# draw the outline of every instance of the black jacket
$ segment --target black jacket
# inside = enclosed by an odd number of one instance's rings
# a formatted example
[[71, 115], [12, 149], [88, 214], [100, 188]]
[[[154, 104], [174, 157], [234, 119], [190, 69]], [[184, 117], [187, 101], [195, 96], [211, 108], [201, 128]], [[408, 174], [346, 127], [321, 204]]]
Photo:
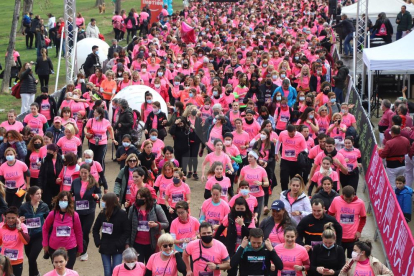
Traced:
[[[95, 186], [91, 188], [86, 190], [83, 197], [80, 196], [80, 191], [82, 186], [80, 178], [76, 178], [72, 183], [71, 190], [71, 192], [74, 196], [75, 204], [75, 208], [76, 212], [80, 215], [86, 215], [92, 213], [94, 213], [96, 208], [96, 200], [97, 199], [93, 198], [92, 194], [98, 194], [100, 199], [101, 197], [101, 190], [99, 186]], [[79, 210], [76, 206], [77, 201], [88, 200], [89, 204], [89, 209], [83, 210]]]
[[62, 157], [58, 152], [55, 164], [53, 164], [52, 158], [46, 156], [42, 161], [39, 174], [38, 181], [37, 185], [41, 188], [43, 192], [42, 196], [42, 200], [51, 207], [52, 198], [58, 194], [60, 190], [60, 186], [56, 184], [56, 180], [61, 171], [63, 167], [63, 162]]
[[249, 89], [244, 98], [243, 101], [244, 104], [247, 104], [248, 100], [253, 98], [254, 95], [256, 95], [257, 101], [256, 103], [258, 107], [258, 110], [265, 102], [265, 96], [264, 92], [262, 92], [261, 86], [255, 91], [254, 91], [251, 89]]
[[36, 32], [36, 28], [37, 29], [39, 30], [41, 25], [40, 22], [40, 20], [39, 19], [35, 17], [35, 18], [32, 19], [30, 27], [30, 31], [34, 33]]
[[[118, 120], [114, 128], [116, 130], [120, 133], [123, 134], [130, 134], [132, 129], [133, 123], [133, 117], [132, 110], [133, 109], [129, 108], [124, 111], [120, 111], [119, 114]], [[117, 126], [121, 123], [121, 127]]]
[[345, 35], [347, 35], [351, 33], [355, 32], [355, 28], [352, 21], [348, 19], [345, 19], [343, 20], [334, 26], [331, 27], [333, 28], [342, 27]]
[[84, 64], [83, 63], [83, 68], [85, 73], [85, 77], [88, 78], [93, 74], [94, 74], [96, 66], [101, 64], [100, 63], [99, 56], [94, 54], [95, 53], [92, 53], [87, 56], [87, 57]]
[[190, 132], [188, 128], [183, 127], [179, 127], [178, 128], [176, 124], [173, 124], [170, 128], [169, 132], [174, 138], [174, 149], [179, 152], [183, 153], [187, 152], [190, 148], [190, 142], [189, 138]]
[[[50, 105], [50, 112], [52, 122], [54, 118], [58, 113], [58, 110], [56, 102], [53, 96], [48, 96], [48, 100]], [[35, 102], [39, 104], [40, 109], [41, 111], [41, 104], [44, 99], [43, 100], [42, 95], [36, 97]]]
[[[265, 98], [266, 100], [265, 94], [266, 96], [266, 90], [270, 90], [271, 91], [270, 94], [272, 96], [274, 91], [278, 88], [278, 85], [277, 85], [273, 83], [272, 84], [269, 88], [266, 84], [263, 84], [259, 86], [260, 96], [264, 97], [263, 98], [262, 100], [261, 98], [259, 103], [259, 98], [257, 103], [258, 109], [259, 111], [260, 109], [260, 107], [265, 104]], [[271, 113], [272, 115], [274, 114], [272, 113]], [[258, 96], [257, 94], [256, 96]]]
[[[160, 111], [157, 115], [158, 124], [157, 122], [158, 138], [162, 140], [167, 136], [167, 134], [163, 122], [164, 120], [168, 121], [167, 118], [166, 114], [164, 112]], [[148, 132], [152, 129], [152, 124], [154, 117], [154, 113], [152, 112], [151, 111], [147, 118], [145, 125], [145, 129], [149, 131]]]
[[[310, 85], [310, 90], [311, 92], [316, 91], [318, 93], [321, 91], [317, 91], [317, 76], [316, 76], [312, 74], [310, 78], [309, 87]], [[323, 75], [321, 76], [320, 77], [320, 82], [321, 84], [326, 81], [326, 77], [327, 76]]]
[[397, 27], [397, 31], [404, 31], [411, 30], [413, 24], [412, 19], [412, 15], [409, 13], [411, 12], [406, 11], [404, 14], [404, 16], [400, 11], [397, 16], [396, 21], [397, 23], [397, 20], [400, 20]]
[[24, 216], [26, 220], [25, 223], [27, 223], [27, 219], [30, 218], [35, 218], [39, 217], [40, 218], [41, 226], [36, 228], [29, 228], [28, 231], [30, 238], [41, 237], [42, 235], [42, 229], [44, 222], [45, 219], [48, 215], [50, 211], [48, 205], [42, 201], [41, 200], [36, 211], [35, 213], [34, 210], [32, 206], [30, 200], [29, 202], [25, 202], [19, 209], [19, 216]]
[[317, 272], [317, 267], [321, 266], [325, 268], [331, 269], [335, 271], [335, 276], [339, 275], [340, 271], [345, 264], [345, 255], [344, 250], [342, 247], [335, 244], [333, 248], [327, 250], [322, 244], [318, 244], [312, 248], [312, 254], [310, 254], [310, 268], [307, 275], [314, 276], [318, 276], [323, 275]]
[[[137, 22], [134, 16], [128, 16], [125, 20], [124, 22], [125, 24], [126, 27], [128, 23], [130, 20], [132, 24], [132, 26], [131, 30], [135, 30], [136, 28]], [[128, 27], [127, 29], [129, 29]]]
[[3, 215], [6, 211], [8, 208], [8, 206], [3, 196], [0, 193], [0, 222], [3, 221]]
[[345, 66], [343, 66], [339, 68], [336, 76], [333, 76], [333, 78], [335, 81], [335, 87], [339, 89], [344, 89], [345, 87], [345, 82], [347, 78], [349, 73], [349, 69]]
[[198, 143], [202, 142], [203, 138], [203, 133], [202, 120], [200, 117], [195, 117], [195, 120], [194, 125], [195, 129], [190, 129], [190, 133], [189, 138], [191, 143]]
[[[225, 241], [225, 245], [230, 255], [231, 257], [235, 251], [235, 245], [237, 241], [237, 234], [236, 223], [232, 213], [228, 213], [228, 218], [227, 235]], [[249, 235], [249, 230], [248, 226], [251, 224], [251, 220], [245, 219], [244, 224], [241, 228], [241, 239], [243, 240], [244, 237], [248, 237]], [[226, 228], [223, 224], [220, 224], [219, 228], [217, 230], [214, 238], [219, 240], [222, 233]]]
[[[121, 254], [125, 249], [125, 245], [126, 241], [130, 234], [131, 229], [129, 223], [127, 213], [123, 210], [116, 206], [108, 222], [104, 212], [107, 210], [103, 209], [98, 215], [94, 224], [92, 232], [96, 248], [99, 247], [99, 253], [104, 254], [110, 255], [117, 254]], [[100, 233], [100, 230], [103, 229], [103, 223], [112, 224], [112, 234], [106, 233]]]
[[311, 245], [311, 241], [315, 241], [319, 242], [323, 240], [321, 236], [324, 229], [324, 225], [329, 222], [333, 223], [336, 234], [336, 244], [341, 245], [342, 241], [342, 227], [335, 218], [335, 217], [325, 214], [320, 219], [316, 219], [313, 214], [309, 214], [302, 219], [297, 226], [297, 230], [298, 234], [297, 233], [296, 243], [303, 245]]
[[36, 80], [32, 73], [32, 70], [29, 68], [22, 72], [19, 78], [20, 78], [20, 84], [21, 82], [20, 90], [20, 94], [35, 94], [36, 92]]
[[108, 50], [108, 56], [107, 54], [108, 59], [112, 59], [115, 52], [119, 53], [122, 49], [122, 47], [118, 45], [117, 46], [111, 45], [111, 46]]
[[44, 61], [42, 57], [38, 57], [37, 60], [37, 62], [35, 67], [35, 71], [37, 75], [47, 75], [51, 74], [51, 70], [53, 70], [53, 65], [49, 57], [45, 60]]
[[322, 189], [320, 191], [312, 196], [312, 200], [318, 198], [323, 200], [324, 204], [325, 210], [329, 210], [329, 208], [331, 204], [335, 197], [339, 196], [339, 195], [336, 191], [332, 189], [331, 193], [329, 194]]

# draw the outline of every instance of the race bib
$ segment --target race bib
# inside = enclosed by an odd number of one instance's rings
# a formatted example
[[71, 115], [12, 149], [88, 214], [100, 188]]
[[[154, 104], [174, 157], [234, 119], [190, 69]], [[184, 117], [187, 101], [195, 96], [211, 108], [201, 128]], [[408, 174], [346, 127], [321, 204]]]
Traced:
[[214, 226], [215, 225], [219, 225], [220, 223], [220, 221], [218, 220], [210, 219], [206, 220], [212, 225]]
[[353, 170], [353, 164], [347, 164], [348, 172], [354, 171]]
[[76, 210], [89, 210], [89, 201], [87, 200], [79, 200], [81, 201], [76, 201]]
[[31, 229], [32, 228], [37, 228], [41, 227], [41, 222], [40, 217], [36, 217], [34, 218], [26, 218], [25, 223], [27, 227], [27, 228]]
[[319, 133], [326, 133], [326, 128], [319, 128]]
[[149, 229], [148, 221], [138, 221], [138, 227], [137, 229], [138, 231], [149, 232], [150, 228]]
[[336, 137], [334, 137], [335, 142], [338, 143], [339, 142], [340, 144], [343, 140], [342, 137], [338, 136]]
[[50, 105], [48, 104], [42, 104], [41, 106], [41, 110], [47, 111], [50, 110]]
[[242, 240], [241, 236], [237, 236], [236, 241], [236, 245], [237, 245], [241, 244]]
[[260, 192], [260, 190], [259, 186], [253, 185], [251, 186], [250, 187], [250, 191], [251, 193], [255, 193]]
[[272, 244], [272, 247], [276, 247], [279, 243], [275, 242], [270, 243]]
[[31, 131], [30, 132], [34, 134], [39, 134], [39, 128], [31, 128]]
[[294, 276], [296, 275], [296, 271], [292, 270], [282, 270], [281, 272], [281, 276]]
[[17, 260], [18, 256], [18, 252], [19, 252], [18, 250], [5, 248], [4, 253], [4, 255], [10, 259], [12, 261], [13, 261]]
[[113, 233], [113, 224], [111, 223], [103, 222], [102, 229], [102, 233], [111, 234]]
[[67, 226], [57, 226], [56, 229], [56, 236], [59, 237], [69, 237], [71, 233], [71, 227]]
[[340, 214], [340, 222], [344, 224], [353, 224], [354, 222], [354, 215], [352, 214]]
[[200, 271], [199, 274], [199, 276], [213, 276], [214, 272], [213, 274], [213, 271], [206, 271], [208, 272], [204, 271]]
[[280, 121], [286, 123], [289, 121], [289, 117], [284, 115], [281, 115], [280, 117]]
[[34, 170], [40, 170], [40, 168], [37, 163], [31, 163], [31, 168]]
[[129, 187], [128, 185], [126, 192], [127, 195], [131, 195], [130, 185]]
[[71, 176], [64, 176], [63, 179], [63, 185], [67, 186], [71, 186], [72, 182], [72, 180]]
[[311, 241], [311, 246], [314, 247], [317, 245], [321, 244], [323, 242], [321, 241]]
[[285, 150], [285, 157], [295, 157], [295, 150]]
[[179, 201], [183, 201], [184, 199], [184, 195], [182, 194], [172, 194], [172, 202], [174, 203], [178, 203]]
[[5, 187], [11, 189], [15, 189], [16, 187], [16, 181], [12, 180], [6, 180], [5, 183]]
[[221, 196], [227, 196], [228, 188], [226, 187], [227, 188], [222, 188]]
[[94, 137], [95, 141], [99, 141], [98, 142], [102, 140], [102, 135], [100, 134], [94, 134]]

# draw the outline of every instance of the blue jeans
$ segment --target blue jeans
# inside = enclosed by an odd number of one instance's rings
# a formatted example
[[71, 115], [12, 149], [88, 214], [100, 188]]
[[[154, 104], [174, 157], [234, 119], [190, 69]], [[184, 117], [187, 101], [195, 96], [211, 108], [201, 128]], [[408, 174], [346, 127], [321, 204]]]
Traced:
[[111, 255], [101, 254], [102, 262], [103, 262], [104, 274], [106, 276], [111, 276], [113, 271], [114, 267], [122, 263], [122, 254], [115, 254]]
[[397, 31], [396, 36], [396, 40], [398, 40], [402, 38], [403, 31]]
[[336, 100], [340, 105], [343, 101], [343, 89], [342, 89], [335, 87], [334, 90], [334, 92], [336, 96]]
[[348, 55], [348, 53], [352, 54], [353, 53], [353, 49], [350, 43], [353, 38], [353, 33], [351, 33], [347, 35], [344, 41], [344, 51], [345, 55]]

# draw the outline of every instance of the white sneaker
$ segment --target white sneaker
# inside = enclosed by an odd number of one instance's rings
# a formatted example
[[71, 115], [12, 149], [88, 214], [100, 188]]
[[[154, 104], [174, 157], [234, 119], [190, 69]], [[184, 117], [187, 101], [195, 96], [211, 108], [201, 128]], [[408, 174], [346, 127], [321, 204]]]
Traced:
[[88, 259], [88, 254], [86, 253], [80, 256], [80, 261], [87, 261]]

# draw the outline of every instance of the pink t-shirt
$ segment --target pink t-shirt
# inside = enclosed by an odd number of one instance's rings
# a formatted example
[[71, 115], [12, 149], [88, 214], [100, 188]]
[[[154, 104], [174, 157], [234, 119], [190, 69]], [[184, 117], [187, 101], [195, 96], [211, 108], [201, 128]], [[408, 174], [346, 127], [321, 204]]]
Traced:
[[[316, 182], [319, 188], [322, 184], [321, 181], [324, 176], [326, 176], [319, 172], [321, 171], [316, 171], [313, 176], [311, 180], [314, 182]], [[329, 176], [332, 180], [333, 182], [337, 182], [337, 184], [335, 190], [338, 191], [339, 191], [339, 179], [338, 174], [336, 171], [332, 171], [330, 175]]]
[[145, 141], [148, 141], [152, 142], [153, 148], [152, 147], [152, 152], [156, 154], [156, 159], [161, 157], [162, 155], [162, 150], [165, 146], [164, 142], [162, 140], [158, 139], [154, 142], [151, 140], [149, 138], [143, 142], [141, 148], [141, 152], [144, 148], [144, 147]]
[[33, 116], [33, 114], [31, 113], [27, 115], [26, 115], [24, 119], [24, 123], [26, 123], [31, 129], [31, 133], [37, 134], [41, 136], [43, 136], [44, 135], [43, 130], [43, 125], [48, 122], [45, 116], [41, 114], [36, 115], [38, 116]]
[[346, 125], [347, 127], [347, 128], [351, 126], [352, 126], [353, 123], [356, 123], [356, 119], [355, 119], [354, 115], [353, 115], [349, 113], [347, 115], [343, 115], [341, 112], [342, 116], [342, 123]]
[[258, 165], [257, 164], [256, 168], [252, 168], [249, 166], [245, 166], [241, 169], [240, 176], [241, 178], [243, 175], [243, 179], [249, 183], [250, 193], [252, 195], [256, 197], [260, 197], [264, 196], [264, 192], [262, 186], [263, 185], [258, 185], [254, 183], [257, 181], [263, 183], [264, 179], [267, 178], [267, 174], [264, 168]]
[[302, 276], [302, 271], [295, 271], [294, 265], [302, 266], [305, 262], [309, 261], [309, 256], [307, 250], [302, 246], [296, 243], [293, 249], [286, 249], [283, 244], [276, 245], [275, 250], [276, 252], [281, 259], [283, 263], [283, 270], [278, 272], [278, 276], [287, 275], [293, 275]]
[[231, 146], [225, 146], [226, 152], [227, 153], [232, 157], [236, 157], [236, 156], [240, 155], [240, 152], [238, 148], [233, 144], [229, 145]]
[[9, 124], [9, 122], [7, 121], [5, 121], [0, 124], [0, 127], [4, 127], [6, 130], [7, 131], [11, 130], [15, 130], [19, 132], [21, 132], [22, 131], [24, 127], [22, 123], [19, 121], [15, 121], [14, 124]]
[[[315, 133], [311, 127], [311, 125], [305, 121], [306, 122], [301, 122], [300, 118], [296, 123], [296, 125], [304, 125], [308, 127], [309, 131], [309, 136], [312, 137], [316, 137]], [[315, 118], [314, 122], [315, 120], [315, 124], [318, 128], [318, 122]]]
[[[68, 269], [67, 267], [66, 269], [65, 276], [79, 276], [79, 275], [76, 271]], [[43, 275], [44, 276], [59, 276], [59, 274], [55, 271], [57, 270], [53, 270]]]
[[271, 242], [273, 247], [274, 247], [285, 242], [284, 235], [284, 231], [283, 227], [278, 228], [279, 224], [275, 224], [269, 235], [269, 239]]
[[47, 120], [51, 120], [51, 106], [49, 100], [50, 99], [43, 99], [40, 106], [40, 114], [44, 115], [45, 116]]
[[320, 117], [317, 119], [319, 127], [319, 133], [326, 133], [326, 132], [329, 127], [330, 121], [328, 117], [327, 116], [325, 117]]
[[249, 144], [250, 140], [251, 140], [248, 133], [244, 131], [240, 134], [236, 132], [238, 131], [234, 131], [232, 132], [233, 136], [233, 145], [234, 145], [239, 149], [240, 153], [242, 156], [246, 156], [247, 154], [247, 149], [241, 149], [241, 146], [245, 146]]
[[168, 186], [173, 183], [173, 179], [172, 177], [168, 179], [163, 175], [162, 174], [158, 176], [154, 184], [155, 187], [159, 187], [159, 191], [157, 199], [157, 203], [160, 204], [165, 204], [165, 192]]
[[210, 133], [209, 140], [208, 139], [207, 146], [212, 150], [214, 150], [214, 141], [217, 139], [219, 139], [223, 141], [222, 130], [222, 126], [218, 127], [216, 125], [211, 129]]
[[[326, 156], [324, 151], [321, 151], [316, 157], [314, 163], [317, 167], [316, 166], [316, 170], [319, 170], [322, 162], [322, 159]], [[342, 165], [346, 167], [346, 164], [344, 156], [340, 153], [339, 152], [332, 158], [337, 158]], [[332, 169], [338, 171], [338, 169], [337, 165], [333, 164], [332, 165]]]
[[172, 256], [168, 259], [164, 261], [161, 256], [162, 252], [158, 252], [153, 254], [152, 254], [147, 263], [146, 267], [147, 269], [152, 271], [152, 276], [177, 276], [177, 264], [175, 256]]
[[86, 181], [81, 181], [80, 195], [82, 199], [87, 189], [87, 187], [89, 183]]
[[282, 110], [284, 109], [280, 108], [280, 115], [279, 112], [279, 108], [276, 108], [276, 110], [274, 116], [275, 120], [277, 120], [276, 125], [276, 129], [281, 130], [285, 130], [286, 128], [286, 126], [290, 119], [290, 112], [289, 108], [286, 108], [286, 110]]
[[[4, 223], [0, 223], [0, 237], [2, 241], [1, 254], [9, 257], [10, 261], [13, 263], [18, 260], [23, 260], [24, 256], [24, 245], [19, 235], [20, 235], [17, 229], [9, 230]], [[21, 227], [24, 233], [28, 234], [27, 226], [23, 223], [21, 223]]]
[[[258, 206], [257, 198], [249, 194], [247, 198], [245, 198], [246, 201], [252, 213], [254, 213], [254, 209]], [[240, 194], [237, 194], [233, 196], [229, 202], [229, 207], [231, 208], [235, 204], [235, 200], [243, 195]]]
[[[196, 239], [196, 235], [198, 234], [199, 230], [200, 223], [199, 222], [195, 217], [189, 216], [188, 215], [188, 219], [186, 223], [183, 223], [177, 218], [172, 221], [170, 229], [170, 233], [173, 237], [174, 239], [179, 241], [183, 239]], [[180, 252], [181, 252], [187, 247], [188, 243], [182, 242], [178, 244], [175, 244], [175, 249]]]
[[[241, 243], [242, 239], [242, 227], [237, 223], [235, 223], [237, 235], [236, 239], [235, 250], [235, 252]], [[222, 223], [223, 226], [227, 228], [229, 224], [228, 221], [228, 215], [226, 215], [223, 220]], [[253, 218], [250, 223], [247, 227], [250, 228], [255, 228], [255, 222]]]
[[279, 139], [279, 143], [283, 143], [282, 159], [284, 159], [290, 161], [297, 161], [297, 157], [300, 152], [304, 151], [307, 147], [305, 139], [302, 134], [296, 131], [294, 137], [290, 138], [287, 130], [280, 132]]
[[341, 224], [343, 231], [342, 239], [354, 239], [356, 233], [359, 226], [360, 218], [362, 217], [366, 217], [366, 211], [364, 202], [360, 198], [355, 198], [351, 203], [347, 203], [343, 198], [343, 196], [339, 196], [334, 198], [328, 211], [330, 213], [334, 214], [337, 221]]
[[[186, 250], [187, 254], [191, 255], [193, 260], [199, 259], [194, 265], [193, 266], [193, 275], [199, 275], [200, 272], [204, 272], [207, 265], [207, 263], [204, 259], [200, 259], [200, 245], [201, 247], [201, 251], [203, 258], [204, 258], [216, 264], [220, 264], [224, 261], [226, 261], [230, 258], [227, 250], [223, 243], [217, 240], [213, 239], [213, 246], [208, 248], [203, 246], [201, 240], [195, 240], [190, 242], [185, 250]], [[212, 273], [212, 275], [217, 276], [221, 275], [221, 271], [217, 270], [211, 271], [208, 267], [206, 271]]]
[[344, 156], [349, 173], [350, 172], [357, 168], [358, 164], [358, 158], [361, 158], [361, 154], [360, 150], [355, 148], [351, 151], [346, 151], [345, 147], [338, 152], [340, 153]]
[[217, 161], [220, 162], [225, 166], [232, 163], [230, 158], [227, 154], [223, 152], [218, 156], [217, 156], [215, 152], [212, 152], [206, 155], [208, 156], [205, 157], [205, 161], [210, 163], [210, 166], [215, 162]]
[[63, 155], [67, 153], [72, 152], [76, 155], [77, 155], [78, 148], [76, 148], [82, 144], [80, 139], [78, 137], [74, 136], [69, 140], [66, 136], [64, 136], [58, 140], [57, 145], [61, 148]]
[[[335, 139], [335, 143], [337, 144], [339, 143], [343, 144], [345, 137], [345, 132], [343, 132], [337, 127], [333, 127], [332, 131], [330, 133], [329, 131], [329, 136]], [[346, 128], [346, 125], [341, 123], [340, 126], [340, 128]], [[329, 128], [335, 125], [333, 124], [332, 123], [329, 127]]]
[[219, 225], [221, 224], [224, 217], [225, 216], [230, 212], [230, 207], [229, 207], [227, 202], [220, 199], [220, 203], [214, 203], [211, 198], [209, 198], [203, 202], [201, 209], [205, 216], [205, 221], [210, 222], [213, 226], [215, 225]]
[[256, 121], [253, 119], [254, 120], [252, 124], [250, 124], [250, 125], [246, 123], [245, 118], [243, 121], [243, 130], [247, 132], [249, 135], [250, 140], [254, 139], [254, 138], [259, 132], [261, 128], [260, 124]]
[[146, 271], [145, 263], [137, 262], [136, 263], [135, 269], [131, 270], [126, 269], [124, 263], [120, 264], [115, 267], [113, 271], [113, 275], [132, 276], [144, 276]]
[[354, 275], [359, 275], [363, 276], [368, 275], [366, 276], [375, 275], [373, 270], [370, 264], [369, 259], [365, 260], [367, 261], [359, 262], [357, 262], [357, 266], [356, 264]]
[[77, 118], [77, 114], [81, 111], [86, 111], [86, 107], [87, 109], [89, 106], [89, 104], [85, 102], [80, 102], [72, 101], [70, 105], [70, 108], [72, 112], [72, 116], [73, 118]]
[[86, 128], [91, 128], [94, 134], [94, 135], [93, 139], [89, 139], [92, 144], [96, 144], [96, 139], [99, 139], [99, 145], [103, 145], [107, 144], [107, 132], [110, 128], [111, 127], [111, 123], [107, 119], [103, 119], [97, 122], [95, 118], [91, 118], [93, 119], [89, 119], [86, 125]]
[[59, 178], [62, 180], [61, 187], [60, 191], [70, 191], [72, 184], [73, 180], [79, 177], [79, 173], [80, 167], [79, 165], [76, 165], [72, 166], [64, 166], [59, 175]]
[[166, 187], [165, 194], [170, 198], [168, 199], [169, 205], [173, 208], [175, 208], [175, 205], [180, 201], [187, 201], [188, 199], [187, 195], [191, 194], [191, 192], [190, 188], [187, 183], [181, 182], [181, 186], [170, 185]]
[[228, 190], [231, 186], [231, 182], [229, 178], [225, 176], [222, 177], [224, 178], [220, 181], [217, 180], [215, 176], [212, 176], [208, 178], [204, 189], [211, 190], [213, 185], [215, 184], [219, 184], [222, 187], [221, 198], [227, 202], [228, 202]]
[[31, 154], [29, 158], [30, 164], [29, 171], [30, 169], [30, 177], [34, 178], [38, 178], [40, 170], [40, 165], [37, 163], [40, 163], [43, 158], [45, 157], [47, 152], [38, 150], [40, 151], [38, 152], [34, 152], [36, 151], [31, 152]]
[[26, 187], [25, 179], [24, 174], [28, 169], [27, 165], [23, 162], [16, 160], [14, 164], [10, 167], [7, 162], [4, 162], [0, 167], [0, 176], [3, 176], [5, 180], [5, 187], [8, 189], [15, 189], [20, 188], [25, 189]]

